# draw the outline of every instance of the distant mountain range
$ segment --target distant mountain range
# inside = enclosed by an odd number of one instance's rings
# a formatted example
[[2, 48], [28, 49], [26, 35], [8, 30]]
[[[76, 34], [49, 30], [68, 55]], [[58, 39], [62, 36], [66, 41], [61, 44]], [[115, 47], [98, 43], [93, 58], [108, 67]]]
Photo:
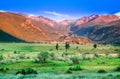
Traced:
[[0, 41], [3, 42], [24, 42], [22, 41], [29, 42], [54, 42], [52, 43], [59, 42], [69, 42], [81, 44], [87, 43], [91, 43], [92, 41], [106, 43], [120, 43], [120, 17], [115, 15], [105, 15], [101, 16], [97, 15], [93, 15], [79, 19], [75, 20], [66, 20], [59, 22], [57, 22], [42, 16], [30, 16], [25, 14], [19, 13], [18, 14], [7, 12], [0, 12]]

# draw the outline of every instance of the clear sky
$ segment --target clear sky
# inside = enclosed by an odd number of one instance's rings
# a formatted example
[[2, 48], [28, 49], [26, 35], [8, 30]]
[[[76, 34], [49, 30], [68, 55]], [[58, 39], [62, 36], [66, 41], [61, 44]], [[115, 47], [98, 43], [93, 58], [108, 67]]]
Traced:
[[65, 19], [74, 19], [79, 18], [83, 16], [88, 16], [92, 14], [112, 14], [116, 13], [120, 11], [120, 0], [1, 0], [0, 3], [0, 10], [15, 12], [20, 13], [24, 13], [34, 15], [38, 15], [45, 16], [52, 19], [59, 21]]

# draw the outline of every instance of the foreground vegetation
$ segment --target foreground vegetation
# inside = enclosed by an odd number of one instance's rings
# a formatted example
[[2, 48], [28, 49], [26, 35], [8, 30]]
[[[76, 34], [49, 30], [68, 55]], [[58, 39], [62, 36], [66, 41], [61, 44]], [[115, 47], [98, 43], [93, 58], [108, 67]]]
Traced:
[[[86, 77], [84, 78], [90, 77], [88, 78], [95, 79], [92, 77], [100, 78], [101, 76], [105, 79], [108, 79], [114, 77], [114, 79], [119, 79], [120, 75], [119, 73], [120, 71], [120, 51], [119, 46], [105, 45], [97, 45], [95, 48], [93, 44], [82, 45], [70, 44], [69, 49], [66, 49], [65, 45], [63, 44], [59, 44], [57, 48], [56, 47], [56, 44], [48, 44], [30, 43], [0, 43], [0, 74], [2, 78], [9, 74], [9, 77], [16, 77], [13, 75], [17, 74], [18, 75], [19, 74], [26, 75], [26, 76], [18, 76], [21, 77], [26, 77], [28, 76], [27, 75], [34, 74], [31, 78], [35, 76], [36, 78], [41, 76], [43, 74], [42, 78], [44, 79], [49, 78], [53, 79], [52, 78], [51, 74], [55, 76], [56, 79], [62, 78], [65, 77], [65, 79], [67, 78], [71, 79], [80, 78]], [[103, 72], [104, 74], [104, 75], [102, 74]], [[46, 77], [46, 78], [43, 77], [47, 76]]]

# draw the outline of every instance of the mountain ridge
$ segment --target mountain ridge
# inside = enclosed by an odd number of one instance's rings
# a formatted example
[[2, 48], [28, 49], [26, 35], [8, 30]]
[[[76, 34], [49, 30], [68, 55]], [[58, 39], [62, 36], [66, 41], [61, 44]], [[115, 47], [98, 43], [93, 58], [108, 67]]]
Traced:
[[[112, 29], [116, 29], [116, 27], [112, 27], [113, 26], [118, 26], [119, 24], [120, 17], [119, 17], [115, 15], [106, 15], [102, 16], [94, 14], [87, 17], [83, 17], [79, 19], [73, 20], [66, 20], [59, 22], [57, 22], [48, 18], [41, 16], [32, 16], [25, 14], [20, 13], [16, 14], [17, 13], [4, 12], [0, 12], [0, 30], [15, 37], [16, 38], [18, 38], [28, 42], [42, 42], [49, 41], [47, 42], [53, 41], [60, 42], [61, 39], [60, 38], [65, 36], [65, 37], [69, 38], [69, 40], [65, 38], [64, 40], [72, 41], [73, 40], [71, 36], [72, 35], [73, 37], [75, 33], [76, 34], [75, 36], [76, 40], [78, 39], [82, 39], [90, 42], [90, 41], [89, 38], [94, 41], [99, 41], [103, 42], [103, 41], [107, 43], [114, 41], [112, 40], [108, 42], [106, 41], [116, 36], [116, 35], [112, 35], [114, 36], [110, 38], [109, 36], [111, 36], [110, 34], [108, 35], [109, 39], [108, 38], [104, 39], [103, 38], [108, 37], [106, 36], [105, 35], [102, 39], [102, 34], [103, 34], [102, 32], [107, 25], [110, 26], [113, 28], [108, 30], [112, 31]], [[88, 37], [89, 39], [84, 39], [83, 38], [82, 36]], [[119, 36], [119, 30], [117, 30], [118, 34], [117, 32], [117, 36]], [[103, 29], [101, 31], [97, 28]], [[98, 31], [99, 32], [100, 35], [97, 35]], [[113, 33], [116, 34], [115, 31], [111, 33]], [[118, 25], [115, 24], [118, 23]], [[82, 42], [85, 43], [85, 42], [86, 41]], [[119, 39], [118, 37], [117, 40]], [[105, 34], [107, 35], [107, 33]], [[93, 38], [94, 36], [94, 40]], [[96, 37], [98, 38], [95, 38]]]

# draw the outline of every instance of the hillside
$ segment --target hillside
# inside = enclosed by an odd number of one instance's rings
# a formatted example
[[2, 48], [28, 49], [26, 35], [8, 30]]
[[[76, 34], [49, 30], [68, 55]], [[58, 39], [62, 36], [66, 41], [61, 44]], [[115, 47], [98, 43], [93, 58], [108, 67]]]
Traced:
[[30, 42], [38, 42], [47, 40], [51, 40], [51, 38], [50, 38], [48, 33], [47, 33], [39, 27], [35, 25], [32, 21], [20, 15], [6, 12], [0, 12], [0, 30], [16, 38], [18, 38], [25, 41]]
[[[67, 32], [64, 32], [61, 30], [63, 29], [59, 30], [61, 29], [57, 27], [58, 23], [54, 21], [44, 17], [40, 16], [30, 16], [21, 14], [17, 14], [6, 12], [0, 12], [0, 38], [1, 36], [0, 41], [3, 42], [25, 42], [23, 41], [28, 42], [60, 42], [59, 39], [60, 37], [64, 36], [68, 36]], [[85, 43], [90, 39], [81, 39], [83, 40], [79, 40], [79, 42]], [[74, 39], [69, 39], [69, 41], [71, 41]], [[63, 27], [65, 26], [61, 26], [59, 27]], [[63, 30], [65, 31], [67, 29]], [[62, 40], [61, 42], [63, 42]]]
[[87, 36], [91, 39], [95, 41], [97, 41], [105, 43], [113, 43], [120, 44], [120, 40], [119, 42], [120, 38], [120, 20], [118, 20], [116, 21], [110, 22], [110, 23], [98, 26], [94, 27], [94, 29], [93, 29], [89, 32]]
[[105, 43], [119, 43], [120, 45], [119, 39], [120, 41], [120, 29], [119, 31], [120, 27], [120, 18], [118, 16], [114, 15], [107, 15], [103, 16], [93, 15], [92, 16], [86, 17], [84, 17], [75, 21], [73, 25], [70, 26], [70, 30], [69, 33], [75, 34], [79, 36], [85, 36], [89, 38], [93, 41], [95, 41]]
[[[66, 20], [59, 22], [57, 22], [48, 18], [41, 16], [31, 16], [24, 14], [18, 14], [6, 12], [0, 12], [0, 41], [3, 42], [5, 41], [10, 42], [8, 41], [15, 42], [23, 42], [21, 41], [30, 42], [66, 42], [68, 41], [72, 43], [76, 43], [80, 44], [87, 43], [91, 43], [91, 40], [96, 42], [111, 43], [120, 43], [119, 41], [120, 39], [120, 30], [119, 32], [120, 26], [120, 21], [118, 16], [114, 15], [107, 15], [101, 16], [97, 15], [93, 15], [79, 19], [75, 20]], [[61, 39], [62, 37], [62, 41]]]

